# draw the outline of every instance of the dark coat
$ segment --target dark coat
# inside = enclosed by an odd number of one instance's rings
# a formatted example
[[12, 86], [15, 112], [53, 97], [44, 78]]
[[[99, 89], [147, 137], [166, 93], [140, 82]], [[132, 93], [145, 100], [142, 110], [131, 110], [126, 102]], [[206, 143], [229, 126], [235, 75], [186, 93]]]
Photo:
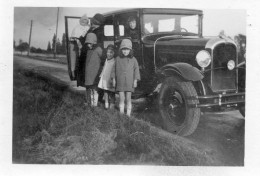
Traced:
[[132, 40], [133, 41], [134, 41], [139, 38], [138, 34], [138, 30], [136, 29], [132, 29], [130, 28], [126, 30], [126, 37], [130, 37]]
[[134, 92], [134, 88], [133, 86], [134, 80], [140, 80], [139, 66], [137, 61], [135, 57], [131, 58], [127, 57], [121, 58], [118, 56], [115, 60], [114, 68], [113, 68], [111, 73], [111, 77], [116, 79], [116, 91], [127, 91]]
[[[99, 28], [103, 27], [101, 26], [98, 28], [93, 29], [93, 27], [90, 28], [84, 37], [81, 37], [80, 40], [82, 44], [81, 54], [78, 61], [76, 65], [77, 85], [78, 86], [84, 86], [87, 84], [85, 83], [86, 77], [86, 70], [85, 72], [86, 64], [86, 60], [88, 49], [86, 43], [85, 45], [86, 35], [91, 32], [96, 34], [97, 35], [98, 45], [100, 44], [99, 42], [103, 41], [101, 36], [103, 36], [101, 32], [103, 30]], [[102, 63], [102, 60], [101, 62], [101, 66], [104, 62], [104, 58]]]
[[100, 70], [101, 59], [102, 55], [102, 51], [101, 47], [97, 47], [92, 50], [88, 50], [87, 53], [86, 61], [85, 72], [85, 84], [86, 86], [93, 85], [97, 85], [98, 81], [98, 77]]

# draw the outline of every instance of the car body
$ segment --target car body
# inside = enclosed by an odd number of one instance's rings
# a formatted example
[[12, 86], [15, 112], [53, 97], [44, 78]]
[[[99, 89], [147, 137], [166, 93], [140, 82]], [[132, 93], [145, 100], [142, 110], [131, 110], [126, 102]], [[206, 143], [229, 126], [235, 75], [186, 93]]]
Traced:
[[[113, 44], [119, 46], [121, 40], [130, 36], [126, 34], [128, 26], [127, 19], [131, 16], [136, 18], [138, 37], [134, 39], [130, 38], [133, 43], [134, 56], [136, 57], [140, 67], [141, 79], [135, 92], [132, 98], [147, 97], [152, 97], [156, 99], [158, 107], [165, 129], [173, 133], [184, 136], [189, 135], [194, 132], [199, 122], [201, 111], [211, 111], [237, 109], [244, 111], [245, 103], [245, 77], [242, 80], [238, 78], [245, 75], [245, 67], [238, 64], [237, 47], [233, 40], [225, 36], [220, 36], [208, 38], [203, 36], [203, 13], [201, 10], [185, 9], [173, 9], [139, 8], [137, 9], [125, 9], [104, 14], [105, 18], [105, 24], [97, 34], [99, 43], [104, 49], [109, 44]], [[80, 18], [78, 17], [65, 17], [67, 38], [69, 38], [69, 20]], [[69, 52], [68, 54], [68, 66], [70, 63]], [[71, 71], [69, 68], [69, 73], [71, 77]]]

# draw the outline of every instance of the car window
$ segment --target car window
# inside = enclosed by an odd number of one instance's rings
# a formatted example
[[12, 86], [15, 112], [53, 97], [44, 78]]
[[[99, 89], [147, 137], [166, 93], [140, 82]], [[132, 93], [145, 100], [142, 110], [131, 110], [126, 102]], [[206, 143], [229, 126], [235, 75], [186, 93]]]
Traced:
[[105, 25], [104, 28], [104, 35], [107, 36], [114, 36], [114, 29], [113, 25]]
[[119, 25], [119, 36], [124, 36], [125, 34], [124, 30], [125, 32], [125, 26], [123, 25]]
[[146, 23], [144, 24], [145, 28], [145, 32], [146, 34], [153, 33], [154, 29], [154, 28], [151, 22]]
[[166, 14], [144, 14], [143, 19], [143, 23], [144, 33], [147, 34], [165, 32], [167, 32], [179, 34], [196, 35], [198, 35], [199, 31], [199, 17], [197, 14], [191, 15], [186, 15]]
[[75, 26], [79, 25], [79, 23], [80, 17], [70, 17], [72, 18], [67, 18], [66, 21], [67, 22], [66, 25], [68, 26], [66, 26], [69, 38], [70, 37], [71, 37], [72, 32], [75, 27]]
[[159, 22], [158, 27], [158, 32], [162, 32], [173, 31], [175, 28], [175, 19], [173, 18], [169, 18], [171, 19], [164, 19], [157, 21]]
[[181, 27], [188, 30], [190, 32], [194, 33], [198, 33], [198, 25], [199, 19], [198, 21], [198, 16], [187, 16], [182, 18], [181, 19]]

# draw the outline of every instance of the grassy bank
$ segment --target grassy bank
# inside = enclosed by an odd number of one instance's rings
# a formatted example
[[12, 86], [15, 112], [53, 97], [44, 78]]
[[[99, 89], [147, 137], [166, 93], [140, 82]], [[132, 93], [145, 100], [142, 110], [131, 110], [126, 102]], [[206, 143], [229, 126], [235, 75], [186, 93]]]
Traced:
[[13, 163], [38, 163], [73, 164], [134, 164], [157, 165], [216, 165], [216, 159], [212, 151], [201, 148], [193, 143], [181, 137], [175, 136], [161, 130], [142, 120], [119, 115], [117, 111], [111, 110], [107, 111], [100, 107], [92, 108], [84, 106], [84, 96], [67, 91], [67, 88], [59, 86], [31, 72], [17, 69], [14, 72], [13, 128]]

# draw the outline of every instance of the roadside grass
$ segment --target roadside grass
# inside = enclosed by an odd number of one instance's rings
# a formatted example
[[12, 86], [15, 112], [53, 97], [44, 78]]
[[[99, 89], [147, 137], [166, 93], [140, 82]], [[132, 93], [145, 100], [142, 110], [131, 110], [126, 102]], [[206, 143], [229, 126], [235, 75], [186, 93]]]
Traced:
[[118, 113], [117, 110], [104, 110], [102, 107], [92, 108], [84, 106], [84, 95], [68, 91], [66, 86], [57, 85], [32, 72], [15, 69], [14, 74], [13, 107], [13, 163], [74, 164], [114, 164], [147, 165], [218, 165], [214, 152], [196, 145], [187, 139], [173, 135], [153, 126], [148, 122], [132, 117], [129, 118]]

